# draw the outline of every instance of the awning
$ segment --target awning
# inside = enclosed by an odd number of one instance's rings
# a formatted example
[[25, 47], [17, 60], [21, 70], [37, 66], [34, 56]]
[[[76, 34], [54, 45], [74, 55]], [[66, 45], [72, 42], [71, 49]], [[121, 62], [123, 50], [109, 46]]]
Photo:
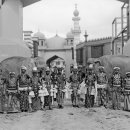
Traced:
[[25, 7], [39, 1], [42, 1], [40, 0], [22, 0], [23, 4], [23, 7]]
[[128, 0], [117, 0], [125, 3], [128, 3], [130, 1]]

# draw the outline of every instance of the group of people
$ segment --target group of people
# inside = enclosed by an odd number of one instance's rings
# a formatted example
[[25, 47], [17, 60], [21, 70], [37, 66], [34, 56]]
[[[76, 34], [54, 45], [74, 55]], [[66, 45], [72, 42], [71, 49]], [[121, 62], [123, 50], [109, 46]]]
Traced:
[[9, 73], [9, 77], [5, 79], [2, 74], [2, 69], [0, 72], [0, 107], [2, 112], [7, 112], [11, 111], [15, 112], [19, 111], [24, 112], [30, 111], [31, 112], [39, 109], [43, 110], [47, 109], [46, 108], [47, 105], [50, 111], [51, 110], [55, 100], [57, 102], [58, 106], [59, 109], [63, 109], [64, 105], [64, 102], [65, 94], [69, 92], [70, 94], [72, 105], [74, 107], [79, 107], [80, 104], [81, 94], [84, 93], [85, 103], [85, 107], [87, 108], [94, 107], [95, 103], [98, 106], [103, 106], [107, 108], [108, 103], [111, 101], [111, 105], [113, 109], [120, 109], [121, 107], [121, 96], [123, 93], [124, 101], [124, 110], [130, 110], [130, 100], [129, 102], [130, 94], [130, 72], [127, 72], [125, 77], [123, 77], [120, 73], [120, 68], [118, 67], [114, 67], [113, 70], [113, 74], [108, 78], [103, 66], [99, 66], [98, 71], [98, 73], [95, 73], [93, 66], [94, 65], [89, 65], [86, 70], [87, 71], [83, 71], [81, 67], [74, 66], [72, 69], [70, 77], [67, 79], [63, 68], [61, 67], [55, 68], [54, 67], [52, 71], [48, 66], [46, 69], [44, 73], [40, 76], [39, 77], [38, 70], [35, 66], [32, 71], [32, 76], [27, 75], [27, 69], [25, 66], [21, 66], [20, 72], [21, 73], [17, 76], [14, 71]]
[[99, 66], [98, 68], [98, 72], [94, 70], [93, 64], [90, 64], [86, 69], [85, 73], [76, 67], [73, 68], [73, 72], [69, 80], [71, 84], [72, 90], [72, 98], [71, 96], [73, 106], [75, 107], [79, 107], [80, 96], [83, 92], [85, 95], [85, 107], [88, 108], [95, 106], [93, 105], [99, 106], [103, 106], [106, 108], [111, 106], [112, 109], [116, 109], [120, 110], [122, 105], [121, 105], [123, 102], [123, 109], [129, 111], [130, 109], [130, 72], [127, 72], [124, 77], [120, 72], [120, 68], [119, 67], [115, 67], [114, 66], [112, 75], [108, 77], [108, 76], [105, 71], [103, 66]]
[[112, 74], [108, 76], [105, 71], [103, 66], [99, 66], [98, 68], [98, 72], [95, 73], [93, 66], [93, 65], [88, 67], [87, 73], [85, 78], [85, 82], [87, 89], [85, 101], [85, 106], [88, 107], [93, 107], [95, 103], [98, 106], [104, 106], [105, 108], [110, 107], [115, 110], [119, 110], [123, 108], [125, 110], [129, 111], [130, 109], [130, 99], [129, 101], [130, 95], [130, 72], [127, 72], [124, 77], [120, 72], [120, 68], [118, 67], [114, 67], [113, 70]]
[[[14, 73], [16, 72], [10, 72], [8, 78], [3, 78], [2, 71], [1, 69], [0, 78], [0, 103], [1, 111], [6, 112], [15, 112], [19, 111], [24, 112], [30, 111], [31, 112], [40, 109], [45, 110], [45, 109], [47, 105], [51, 111], [54, 100], [55, 101], [57, 101], [58, 105], [59, 108], [63, 108], [63, 104], [64, 90], [66, 78], [62, 68], [61, 67], [57, 68], [57, 71], [55, 71], [55, 68], [52, 72], [49, 67], [47, 67], [45, 73], [41, 76], [39, 76], [38, 71], [38, 70], [35, 66], [32, 71], [32, 76], [29, 76], [27, 73], [27, 69], [25, 66], [21, 66], [20, 73], [18, 76]], [[17, 109], [20, 108], [19, 110]]]

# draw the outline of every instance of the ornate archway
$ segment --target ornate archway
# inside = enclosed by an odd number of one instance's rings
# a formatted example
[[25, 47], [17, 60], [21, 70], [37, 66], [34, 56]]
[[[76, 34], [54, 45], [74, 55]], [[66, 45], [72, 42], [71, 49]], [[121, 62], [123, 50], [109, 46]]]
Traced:
[[62, 58], [56, 55], [53, 56], [46, 61], [47, 66], [51, 67], [61, 65], [61, 66], [65, 66], [65, 60]]

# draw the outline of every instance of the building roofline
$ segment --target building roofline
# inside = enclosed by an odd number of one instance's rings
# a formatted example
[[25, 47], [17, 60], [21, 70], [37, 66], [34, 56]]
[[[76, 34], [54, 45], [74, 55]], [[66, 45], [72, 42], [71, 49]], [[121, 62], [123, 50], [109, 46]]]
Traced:
[[23, 33], [29, 32], [30, 33], [34, 33], [31, 31], [23, 31]]
[[42, 0], [22, 0], [23, 6], [24, 7], [28, 6], [37, 2], [41, 1]]
[[85, 46], [93, 46], [106, 44], [111, 42], [112, 38], [113, 37], [103, 37], [105, 38], [100, 38], [96, 39], [88, 40], [88, 42], [81, 42], [81, 43], [77, 45], [77, 49], [80, 48], [84, 47]]
[[92, 39], [88, 40], [88, 42], [95, 42], [105, 40], [112, 39], [112, 37], [102, 37], [104, 38], [100, 38]]
[[71, 50], [71, 48], [60, 48], [62, 49], [55, 48], [57, 49], [51, 48], [38, 48], [39, 51], [44, 51], [42, 50], [47, 51], [62, 51]]
[[116, 0], [122, 2], [127, 3], [130, 1], [128, 0]]

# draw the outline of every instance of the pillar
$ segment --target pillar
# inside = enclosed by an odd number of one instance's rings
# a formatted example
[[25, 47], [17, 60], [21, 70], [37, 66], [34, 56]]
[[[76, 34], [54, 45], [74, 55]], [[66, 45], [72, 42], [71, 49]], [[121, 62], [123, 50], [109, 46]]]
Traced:
[[0, 61], [1, 61], [9, 57], [15, 56], [30, 57], [31, 57], [31, 52], [30, 50], [24, 42], [23, 39], [23, 1], [21, 0], [5, 0], [3, 4], [1, 5], [0, 10]]
[[130, 0], [128, 0], [128, 17], [127, 21], [128, 27], [128, 39], [130, 39]]
[[23, 37], [23, 6], [21, 0], [6, 0], [0, 9], [0, 22], [1, 20], [0, 25], [0, 37], [4, 38], [13, 39], [21, 39], [22, 41]]
[[34, 58], [38, 57], [38, 38], [36, 37], [34, 37], [32, 38], [33, 42], [33, 54]]

